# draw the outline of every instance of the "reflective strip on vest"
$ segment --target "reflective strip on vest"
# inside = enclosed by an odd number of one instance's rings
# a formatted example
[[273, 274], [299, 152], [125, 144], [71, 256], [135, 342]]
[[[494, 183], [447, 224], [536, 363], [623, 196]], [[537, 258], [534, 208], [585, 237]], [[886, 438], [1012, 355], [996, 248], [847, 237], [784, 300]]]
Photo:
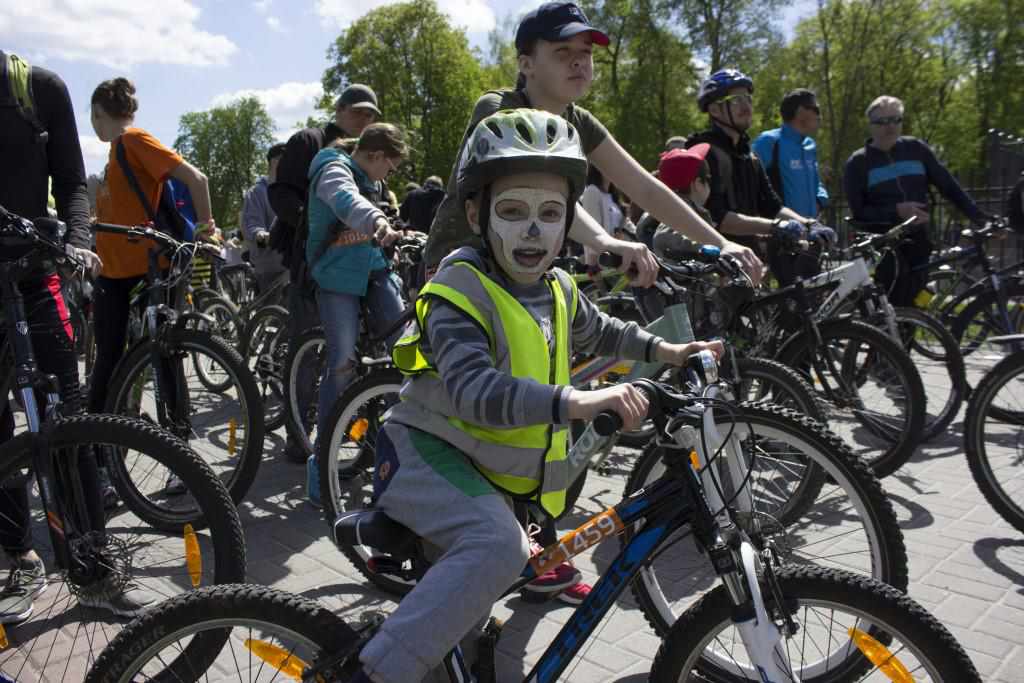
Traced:
[[[420, 342], [432, 296], [439, 297], [470, 316], [487, 336], [493, 357], [502, 359], [498, 369], [514, 377], [531, 378], [542, 384], [568, 385], [570, 381], [569, 356], [570, 320], [576, 311], [578, 295], [573, 281], [571, 306], [567, 304], [562, 286], [553, 275], [548, 282], [553, 298], [554, 369], [547, 341], [535, 319], [512, 295], [469, 263], [459, 262], [451, 266], [464, 268], [476, 275], [472, 282], [483, 289], [474, 300], [456, 288], [432, 280], [421, 291], [416, 304], [418, 328], [397, 342], [393, 350], [393, 360], [405, 374], [437, 373], [421, 351]], [[564, 510], [568, 476], [567, 457], [568, 431], [547, 425], [507, 428], [488, 427], [464, 421], [456, 417], [447, 417], [448, 424], [484, 443], [499, 446], [502, 453], [497, 457], [489, 457], [486, 447], [476, 453], [468, 453], [484, 476], [501, 490], [514, 495], [534, 497], [549, 514], [557, 516]], [[540, 480], [526, 473], [537, 472], [537, 458], [542, 458]], [[484, 302], [492, 307], [489, 311], [480, 310], [478, 302]], [[523, 457], [507, 457], [510, 449]]]

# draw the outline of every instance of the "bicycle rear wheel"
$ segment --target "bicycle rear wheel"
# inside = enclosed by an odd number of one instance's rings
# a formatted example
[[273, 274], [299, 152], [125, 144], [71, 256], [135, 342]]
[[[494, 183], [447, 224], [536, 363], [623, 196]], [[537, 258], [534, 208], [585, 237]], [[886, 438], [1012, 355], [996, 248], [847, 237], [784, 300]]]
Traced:
[[[884, 584], [855, 574], [816, 567], [786, 567], [777, 572], [774, 588], [778, 588], [783, 604], [778, 604], [771, 582], [762, 580], [761, 589], [771, 616], [789, 614], [799, 627], [792, 636], [784, 637], [781, 647], [799, 681], [821, 683], [900, 680], [937, 683], [980, 683], [980, 676], [964, 650], [943, 625], [913, 600]], [[747, 652], [732, 619], [736, 611], [724, 585], [717, 587], [684, 614], [667, 635], [655, 659], [650, 680], [655, 683], [691, 681], [741, 682], [765, 680], [748, 658]], [[894, 677], [900, 666], [906, 673], [906, 677]]]
[[282, 426], [286, 419], [286, 399], [284, 385], [284, 370], [288, 354], [287, 326], [288, 312], [283, 306], [274, 305], [261, 308], [250, 320], [244, 333], [240, 352], [257, 382], [263, 405], [264, 421], [266, 431], [274, 431]]
[[[1024, 332], [1024, 282], [1017, 279], [1004, 279], [1003, 284], [1007, 298], [1007, 309], [1005, 321], [995, 292], [990, 289], [984, 290], [976, 297], [968, 302], [961, 312], [953, 319], [950, 330], [959, 344], [964, 357], [989, 346], [985, 343], [986, 338]], [[1001, 355], [1001, 351], [997, 349], [985, 352]]]
[[[744, 403], [715, 413], [717, 430], [739, 447], [738, 454], [752, 471], [747, 485], [753, 499], [753, 513], [738, 518], [752, 538], [773, 541], [782, 551], [785, 562], [817, 565], [859, 572], [905, 590], [908, 584], [907, 553], [894, 510], [879, 482], [843, 442], [822, 425], [788, 410], [764, 404]], [[647, 620], [659, 634], [664, 634], [702, 589], [717, 582], [713, 570], [691, 541], [688, 529], [682, 529], [665, 541], [633, 583], [633, 592]], [[638, 462], [626, 487], [626, 497], [657, 480], [665, 471], [660, 448], [651, 447]]]
[[[326, 361], [326, 344], [323, 329], [318, 327], [306, 331], [295, 341], [294, 348], [290, 348], [285, 368], [285, 382], [287, 409], [285, 423], [289, 437], [303, 448], [307, 456], [312, 454], [316, 442], [317, 416], [317, 398], [324, 365]], [[301, 397], [308, 397], [308, 405], [300, 407]]]
[[855, 453], [867, 461], [878, 476], [887, 476], [903, 465], [920, 444], [926, 413], [926, 397], [920, 374], [906, 351], [885, 333], [862, 321], [842, 319], [829, 321], [819, 326], [821, 339], [820, 346], [808, 333], [802, 333], [786, 344], [779, 354], [779, 360], [799, 371], [809, 379], [826, 406], [828, 426], [851, 445]]
[[[71, 553], [108, 571], [112, 582], [120, 586], [133, 586], [159, 601], [200, 586], [244, 580], [246, 562], [244, 541], [240, 521], [228, 493], [209, 467], [179, 440], [149, 424], [118, 415], [81, 415], [58, 421], [49, 433], [49, 444], [56, 457], [67, 463], [73, 457], [90, 457], [100, 447], [128, 455], [134, 463], [151, 462], [181, 478], [187, 489], [197, 520], [208, 527], [202, 532], [196, 522], [188, 533], [184, 522], [167, 533], [154, 528], [125, 505], [108, 514], [104, 537], [77, 537], [75, 520], [69, 516], [63, 520], [63, 531], [68, 538], [77, 538]], [[32, 614], [26, 622], [5, 628], [9, 645], [0, 651], [0, 671], [13, 681], [81, 681], [88, 665], [99, 656], [99, 652], [123, 627], [126, 619], [81, 604], [80, 598], [94, 594], [96, 584], [60, 569], [49, 546], [38, 543], [48, 537], [36, 480], [31, 474], [31, 435], [23, 434], [0, 446], [0, 497], [17, 488], [27, 487], [35, 546], [46, 567], [49, 586], [36, 598]], [[198, 658], [220, 650], [224, 636], [209, 634], [188, 648], [191, 655]], [[186, 549], [194, 538], [199, 554]], [[4, 521], [16, 524], [4, 511]], [[13, 508], [6, 503], [0, 509], [8, 511]]]
[[[399, 400], [398, 393], [405, 378], [396, 368], [384, 367], [374, 371], [350, 385], [335, 402], [330, 420], [331, 432], [322, 436], [318, 444], [318, 462], [320, 470], [321, 499], [324, 506], [324, 515], [329, 527], [341, 513], [370, 507], [376, 452], [376, 439], [386, 411]], [[366, 565], [375, 552], [368, 546], [339, 546], [341, 551], [364, 577], [385, 591], [399, 595], [407, 593], [414, 585], [414, 581], [402, 579], [396, 572], [371, 571]]]
[[[159, 348], [160, 367], [177, 394], [173, 399], [159, 397], [168, 414], [177, 409], [182, 417], [177, 423], [161, 425], [189, 444], [221, 478], [236, 504], [243, 499], [255, 478], [263, 452], [264, 426], [261, 401], [255, 381], [236, 351], [224, 341], [204, 331], [174, 328], [159, 342], [148, 339], [137, 345], [119, 362], [109, 389], [106, 412], [137, 417], [155, 424], [159, 422], [161, 412], [154, 380], [153, 354]], [[136, 477], [136, 470], [126, 463], [123, 482], [140, 490], [140, 495], [151, 499], [157, 488], [167, 483], [167, 474], [157, 468], [146, 472], [144, 481]], [[218, 377], [224, 377], [231, 385], [226, 391], [209, 391], [199, 375], [198, 365], [215, 369]], [[155, 526], [162, 523], [158, 508], [149, 506], [136, 509], [136, 514], [145, 515]], [[177, 524], [177, 518], [171, 513], [166, 523]], [[164, 499], [173, 508], [173, 493]], [[130, 506], [137, 497], [129, 495], [125, 500]]]

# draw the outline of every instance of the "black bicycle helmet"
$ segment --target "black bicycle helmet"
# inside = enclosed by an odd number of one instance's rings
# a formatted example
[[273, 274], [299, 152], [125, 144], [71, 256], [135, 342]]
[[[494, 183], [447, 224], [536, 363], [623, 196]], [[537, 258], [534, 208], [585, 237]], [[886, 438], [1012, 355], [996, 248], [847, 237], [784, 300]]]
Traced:
[[754, 91], [754, 85], [751, 78], [737, 69], [729, 69], [716, 71], [702, 83], [698, 96], [698, 104], [700, 111], [707, 112], [710, 104], [725, 97], [732, 88], [739, 87], [746, 87], [752, 95]]

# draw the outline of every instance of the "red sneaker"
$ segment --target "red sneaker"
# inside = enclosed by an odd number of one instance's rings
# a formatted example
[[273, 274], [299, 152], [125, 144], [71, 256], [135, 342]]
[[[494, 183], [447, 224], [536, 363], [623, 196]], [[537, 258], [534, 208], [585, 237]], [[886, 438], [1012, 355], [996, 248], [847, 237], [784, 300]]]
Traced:
[[541, 575], [521, 588], [521, 591], [539, 595], [547, 596], [564, 590], [578, 583], [583, 579], [581, 573], [569, 563], [562, 563], [553, 569]]
[[582, 603], [592, 590], [590, 585], [581, 580], [557, 594], [557, 599], [565, 603], [572, 605], [578, 605]]

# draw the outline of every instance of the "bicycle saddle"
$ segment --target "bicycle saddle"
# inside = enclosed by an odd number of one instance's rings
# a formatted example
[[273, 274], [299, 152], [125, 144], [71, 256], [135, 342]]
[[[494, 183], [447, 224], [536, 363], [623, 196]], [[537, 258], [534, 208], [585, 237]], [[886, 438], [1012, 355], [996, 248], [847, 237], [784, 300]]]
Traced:
[[413, 531], [393, 520], [380, 510], [369, 508], [343, 513], [338, 516], [333, 525], [334, 542], [340, 546], [368, 546], [397, 557], [410, 557], [415, 554], [418, 537]]

